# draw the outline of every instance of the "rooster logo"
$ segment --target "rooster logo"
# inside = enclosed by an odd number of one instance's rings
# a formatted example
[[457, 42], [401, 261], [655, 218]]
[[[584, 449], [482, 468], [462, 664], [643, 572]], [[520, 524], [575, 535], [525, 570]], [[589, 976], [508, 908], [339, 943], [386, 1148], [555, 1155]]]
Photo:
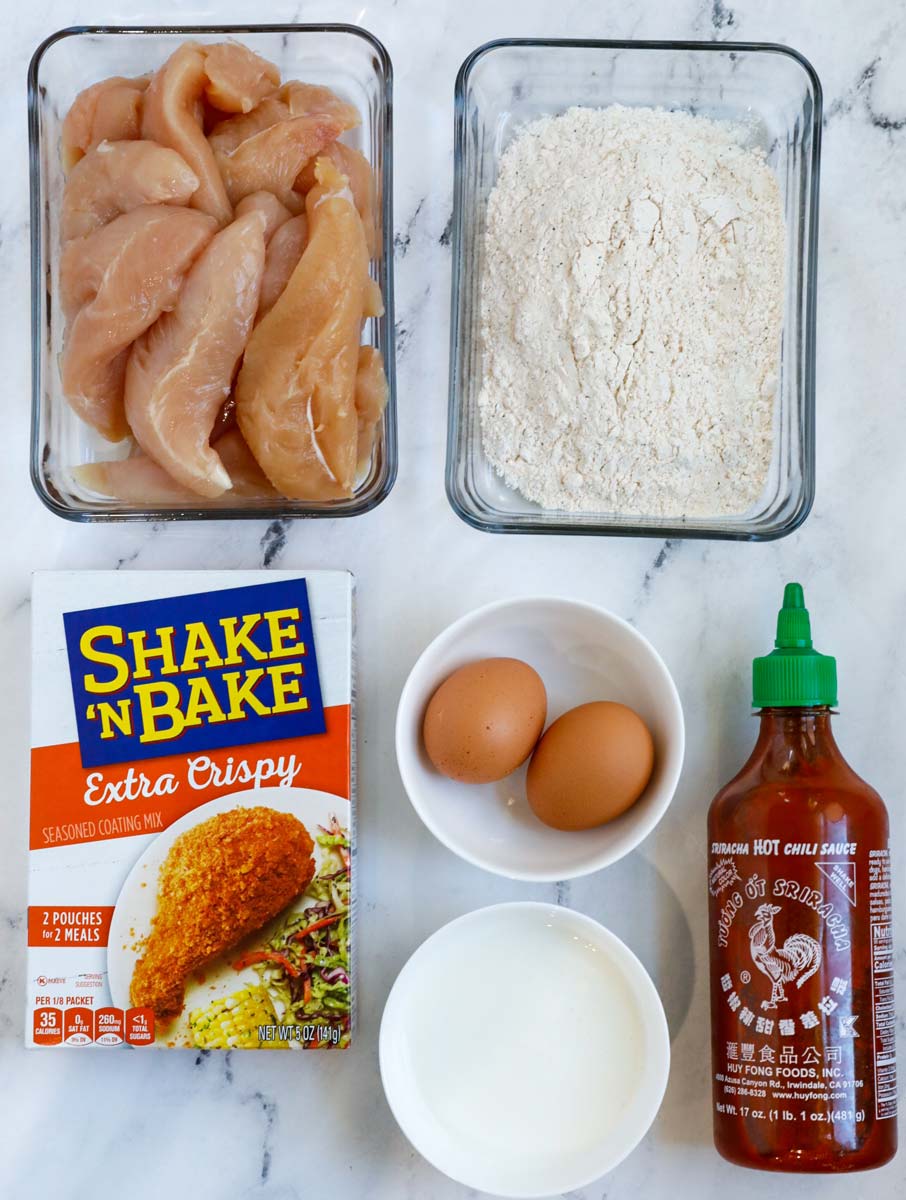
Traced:
[[753, 962], [757, 967], [771, 982], [772, 990], [770, 999], [761, 1002], [762, 1009], [777, 1009], [778, 1003], [787, 1001], [783, 984], [795, 982], [798, 989], [819, 969], [822, 956], [821, 946], [814, 938], [802, 933], [793, 934], [786, 939], [781, 947], [777, 947], [773, 925], [774, 916], [782, 911], [780, 907], [762, 903], [756, 911], [756, 919], [749, 931], [750, 949]]

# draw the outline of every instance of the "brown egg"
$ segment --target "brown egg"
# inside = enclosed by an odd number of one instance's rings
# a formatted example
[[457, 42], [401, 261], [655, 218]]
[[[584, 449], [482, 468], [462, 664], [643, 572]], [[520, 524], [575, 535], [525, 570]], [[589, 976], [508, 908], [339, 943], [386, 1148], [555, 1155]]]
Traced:
[[596, 827], [621, 815], [641, 796], [651, 778], [654, 762], [654, 748], [651, 734], [641, 719], [632, 709], [616, 702], [594, 702], [581, 705], [564, 714], [549, 727], [535, 749], [527, 774], [527, 797], [532, 810], [545, 824], [561, 830], [581, 830]]
[[545, 688], [538, 674], [526, 663], [514, 658], [489, 658], [465, 665], [451, 674], [434, 693], [426, 709], [423, 725], [424, 745], [431, 762], [444, 775], [461, 782], [484, 783], [501, 780], [528, 759], [540, 736], [546, 719], [547, 700]]

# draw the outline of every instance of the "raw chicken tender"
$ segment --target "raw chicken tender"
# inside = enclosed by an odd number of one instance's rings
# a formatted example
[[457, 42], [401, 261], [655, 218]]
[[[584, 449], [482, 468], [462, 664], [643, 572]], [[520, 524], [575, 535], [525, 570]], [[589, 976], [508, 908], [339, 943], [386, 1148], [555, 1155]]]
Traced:
[[278, 97], [287, 105], [291, 116], [298, 116], [319, 113], [332, 117], [342, 126], [343, 132], [361, 124], [361, 116], [355, 106], [343, 100], [327, 87], [304, 83], [297, 80], [290, 80], [278, 91]]
[[365, 318], [378, 317], [385, 312], [381, 290], [378, 282], [369, 277], [365, 285], [365, 291], [363, 315]]
[[[93, 298], [79, 309], [71, 325], [61, 358], [62, 390], [78, 415], [112, 441], [122, 440], [129, 432], [123, 405], [124, 351], [167, 310], [174, 306], [187, 269], [213, 236], [217, 223], [207, 215], [185, 208], [162, 206], [134, 218], [131, 213], [113, 224], [119, 225], [104, 241], [104, 253], [110, 252], [106, 267], [101, 266], [98, 255], [92, 268], [97, 285]], [[116, 251], [116, 236], [123, 237], [122, 253]]]
[[258, 210], [241, 216], [215, 236], [186, 277], [176, 307], [157, 322], [133, 347], [126, 373], [125, 402], [127, 420], [141, 448], [182, 485], [203, 496], [216, 497], [231, 487], [231, 479], [218, 453], [209, 443], [214, 423], [231, 386], [236, 366], [251, 332], [258, 303], [265, 258], [265, 216]]
[[68, 401], [74, 412], [111, 442], [119, 442], [130, 435], [125, 418], [123, 402], [125, 374], [129, 353], [128, 347], [115, 354], [109, 360], [105, 357], [66, 370], [66, 348], [61, 359], [61, 383]]
[[358, 437], [355, 388], [368, 274], [368, 256], [361, 220], [352, 201], [347, 180], [328, 159], [321, 159], [316, 168], [317, 185], [308, 193], [307, 206], [310, 234], [308, 244], [282, 295], [251, 336], [235, 388], [239, 424], [252, 452], [277, 490], [289, 498], [320, 500], [352, 496], [355, 481]]
[[357, 109], [337, 97], [330, 89], [291, 81], [263, 101], [249, 113], [220, 122], [210, 134], [210, 142], [233, 204], [254, 190], [265, 189], [274, 193], [296, 213], [300, 208], [299, 198], [293, 189], [295, 180], [305, 165], [344, 132], [361, 122]]
[[341, 100], [329, 89], [292, 80], [266, 98], [247, 114], [220, 121], [210, 133], [210, 143], [218, 154], [229, 155], [236, 151], [243, 143], [277, 124], [297, 117], [319, 115], [330, 118], [344, 132], [360, 124], [361, 117], [355, 107]]
[[98, 82], [79, 93], [64, 119], [61, 137], [61, 152], [64, 168], [67, 172], [91, 149], [103, 141], [137, 140], [140, 136], [143, 93], [149, 83], [149, 77], [133, 79], [116, 76]]
[[320, 113], [279, 121], [242, 142], [235, 150], [229, 152], [215, 151], [217, 164], [222, 174], [230, 200], [234, 205], [249, 194], [263, 189], [273, 193], [286, 205], [295, 211], [299, 206], [299, 198], [292, 187], [303, 165], [338, 137], [343, 130], [335, 118]]
[[250, 498], [275, 498], [277, 493], [254, 457], [238, 426], [233, 426], [215, 440], [217, 451], [230, 477], [232, 490], [229, 495], [233, 497]]
[[260, 102], [254, 109], [247, 114], [221, 119], [208, 134], [209, 144], [216, 155], [227, 155], [233, 153], [244, 142], [276, 124], [289, 118], [290, 113], [287, 105], [275, 94]]
[[179, 152], [194, 171], [198, 179], [198, 187], [191, 200], [192, 206], [215, 217], [221, 226], [232, 220], [232, 208], [210, 146], [203, 132], [201, 100], [207, 81], [203, 48], [191, 42], [180, 46], [154, 76], [144, 98], [142, 135]]
[[[131, 504], [198, 506], [205, 503], [197, 493], [177, 482], [150, 457], [140, 454], [126, 459], [86, 464], [73, 468], [73, 475], [81, 485], [101, 495]], [[215, 505], [219, 502], [234, 503], [236, 499], [273, 499], [278, 495], [252, 455], [239, 430], [235, 426], [216, 440], [217, 452], [230, 477], [231, 489], [209, 503]]]
[[273, 92], [280, 84], [280, 73], [277, 67], [245, 46], [237, 43], [221, 43], [204, 48], [206, 78], [205, 97], [212, 106], [222, 112], [235, 113], [247, 113], [257, 105], [263, 98]]
[[[322, 152], [323, 156], [330, 158], [339, 171], [348, 178], [354, 200], [363, 224], [369, 256], [375, 257], [377, 246], [377, 235], [375, 217], [376, 197], [375, 178], [370, 164], [365, 156], [358, 151], [340, 142], [335, 142]], [[302, 171], [294, 184], [297, 190], [307, 193], [315, 183], [314, 164], [312, 160]]]
[[64, 188], [61, 218], [61, 238], [62, 242], [93, 232], [121, 213], [127, 212], [141, 205], [157, 203], [187, 204], [198, 187], [198, 178], [183, 158], [174, 150], [149, 141], [103, 142], [90, 151], [75, 165]]
[[281, 296], [304, 251], [308, 238], [308, 220], [304, 213], [285, 222], [273, 235], [267, 247], [264, 276], [262, 283], [257, 320], [263, 319]]
[[235, 216], [239, 217], [253, 211], [258, 211], [262, 213], [265, 219], [265, 239], [268, 243], [277, 230], [290, 219], [292, 215], [289, 209], [278, 200], [272, 193], [265, 191], [258, 191], [247, 196], [238, 203], [235, 210]]
[[382, 417], [388, 398], [388, 386], [381, 353], [376, 348], [365, 346], [360, 348], [355, 386], [355, 403], [357, 418], [357, 468], [362, 469], [370, 459], [374, 443], [377, 424]]
[[[143, 205], [117, 217], [88, 235], [70, 239], [63, 247], [60, 260], [60, 306], [68, 322], [80, 308], [95, 298], [106, 273], [125, 257], [132, 255], [148, 257], [158, 251], [161, 236], [166, 237], [171, 227], [172, 214], [184, 211], [175, 206], [161, 205]], [[198, 225], [194, 220], [189, 224]]]

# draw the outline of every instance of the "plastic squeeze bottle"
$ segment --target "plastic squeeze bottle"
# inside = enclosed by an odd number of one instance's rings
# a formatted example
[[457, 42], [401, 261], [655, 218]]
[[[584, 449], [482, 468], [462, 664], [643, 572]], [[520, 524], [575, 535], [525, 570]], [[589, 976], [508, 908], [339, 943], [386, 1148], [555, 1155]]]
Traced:
[[753, 661], [754, 708], [760, 709], [760, 731], [753, 753], [741, 771], [712, 801], [708, 821], [714, 1139], [719, 1153], [735, 1164], [775, 1171], [838, 1172], [878, 1167], [893, 1157], [897, 1147], [895, 1038], [888, 818], [882, 799], [846, 764], [831, 732], [831, 711], [837, 700], [835, 659], [815, 652], [801, 585], [787, 584], [773, 653]]

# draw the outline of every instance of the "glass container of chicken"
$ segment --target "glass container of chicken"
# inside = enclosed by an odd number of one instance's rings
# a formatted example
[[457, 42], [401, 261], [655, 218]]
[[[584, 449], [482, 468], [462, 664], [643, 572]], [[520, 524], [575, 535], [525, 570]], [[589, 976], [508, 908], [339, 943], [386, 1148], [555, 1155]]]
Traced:
[[28, 76], [31, 194], [33, 372], [31, 474], [38, 496], [56, 514], [75, 520], [355, 516], [381, 503], [394, 483], [397, 460], [392, 261], [392, 67], [384, 47], [364, 29], [336, 24], [173, 29], [73, 28], [53, 34], [34, 53]]

